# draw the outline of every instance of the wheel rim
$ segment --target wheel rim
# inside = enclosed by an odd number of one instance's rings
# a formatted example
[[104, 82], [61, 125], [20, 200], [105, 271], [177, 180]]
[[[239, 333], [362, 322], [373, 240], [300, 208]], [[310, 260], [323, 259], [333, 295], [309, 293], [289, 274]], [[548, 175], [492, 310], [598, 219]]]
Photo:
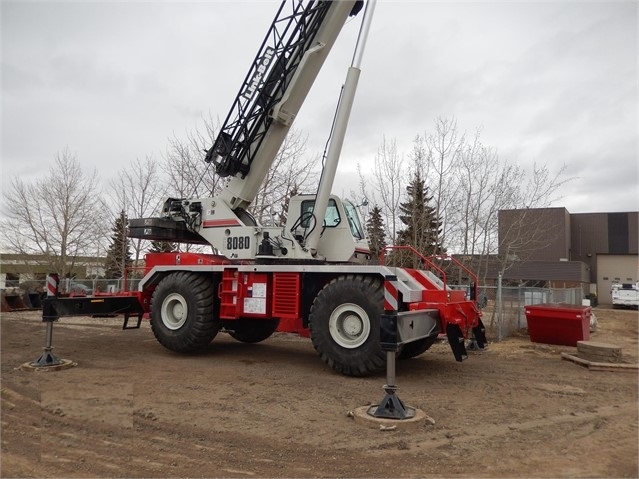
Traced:
[[163, 323], [168, 329], [177, 330], [185, 324], [188, 313], [188, 308], [186, 300], [180, 294], [172, 293], [165, 298], [162, 304], [161, 313], [161, 319]]
[[337, 344], [345, 348], [351, 349], [359, 347], [368, 339], [370, 332], [370, 321], [368, 316], [364, 309], [355, 304], [349, 303], [345, 303], [336, 308], [331, 315], [329, 319], [329, 331], [332, 338]]

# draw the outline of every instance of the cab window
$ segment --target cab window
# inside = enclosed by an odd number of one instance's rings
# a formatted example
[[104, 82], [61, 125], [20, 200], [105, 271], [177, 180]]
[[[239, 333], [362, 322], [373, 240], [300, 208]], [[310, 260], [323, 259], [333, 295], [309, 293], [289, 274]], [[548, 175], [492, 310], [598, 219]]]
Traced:
[[[330, 199], [327, 207], [323, 225], [321, 226], [332, 227], [337, 226], [341, 220], [337, 206], [337, 205], [334, 199]], [[304, 228], [308, 228], [312, 223], [311, 219], [315, 204], [315, 200], [303, 200], [301, 207], [302, 219], [301, 226]]]
[[348, 221], [351, 232], [354, 238], [360, 239], [364, 239], [365, 237], [364, 231], [362, 227], [356, 207], [349, 201], [344, 200], [343, 203], [344, 208]]

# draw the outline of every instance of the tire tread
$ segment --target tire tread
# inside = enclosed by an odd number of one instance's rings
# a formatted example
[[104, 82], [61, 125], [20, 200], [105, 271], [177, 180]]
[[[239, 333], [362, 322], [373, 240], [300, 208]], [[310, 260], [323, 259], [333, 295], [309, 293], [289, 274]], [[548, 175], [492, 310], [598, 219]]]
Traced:
[[[383, 283], [379, 278], [363, 275], [347, 274], [333, 279], [325, 285], [315, 299], [311, 307], [309, 321], [312, 342], [321, 359], [333, 370], [348, 376], [368, 376], [381, 370], [386, 365], [386, 355], [379, 343], [379, 317], [383, 310]], [[334, 308], [347, 298], [358, 298], [354, 302], [360, 301], [359, 307], [373, 311], [368, 315], [371, 322], [371, 334], [366, 342], [361, 346], [352, 350], [348, 350], [337, 345], [331, 337], [328, 331], [328, 319]]]
[[[174, 272], [162, 279], [156, 288], [151, 301], [151, 328], [158, 342], [168, 349], [178, 352], [194, 352], [204, 349], [213, 339], [221, 327], [221, 321], [213, 315], [215, 303], [215, 291], [212, 278], [206, 275], [189, 272]], [[162, 302], [165, 296], [173, 292], [178, 292], [184, 296], [188, 304], [188, 320], [179, 330], [172, 331], [165, 327], [159, 315]]]

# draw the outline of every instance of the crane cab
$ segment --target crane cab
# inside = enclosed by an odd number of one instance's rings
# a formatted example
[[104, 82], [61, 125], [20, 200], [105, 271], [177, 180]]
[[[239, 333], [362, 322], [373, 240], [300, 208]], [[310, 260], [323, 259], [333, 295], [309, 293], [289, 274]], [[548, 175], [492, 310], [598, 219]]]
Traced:
[[291, 232], [302, 246], [311, 232], [318, 228], [322, 230], [316, 254], [330, 262], [345, 262], [366, 263], [370, 258], [370, 250], [364, 227], [360, 219], [356, 206], [350, 201], [341, 199], [334, 195], [330, 195], [324, 217], [321, 222], [314, 216], [315, 202], [315, 195], [298, 195], [290, 198], [287, 219], [286, 230]]

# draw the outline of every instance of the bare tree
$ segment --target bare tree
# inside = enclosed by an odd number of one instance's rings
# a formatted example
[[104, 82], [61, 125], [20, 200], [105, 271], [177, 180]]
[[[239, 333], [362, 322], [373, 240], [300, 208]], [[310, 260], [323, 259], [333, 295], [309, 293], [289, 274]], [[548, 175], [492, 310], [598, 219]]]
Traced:
[[211, 147], [216, 137], [215, 133], [217, 129], [213, 124], [211, 117], [202, 119], [202, 126], [187, 133], [185, 138], [181, 138], [175, 135], [170, 139], [162, 163], [162, 167], [167, 176], [167, 185], [166, 191], [169, 196], [180, 198], [201, 197], [214, 196], [222, 186], [222, 179], [216, 175], [214, 167], [211, 163], [204, 162], [204, 152]]
[[[150, 155], [143, 160], [137, 159], [129, 163], [128, 167], [119, 171], [117, 177], [109, 182], [111, 191], [110, 195], [113, 199], [113, 218], [118, 217], [123, 210], [128, 218], [142, 218], [157, 215], [160, 202], [164, 196], [166, 186], [162, 180], [158, 164]], [[134, 265], [139, 260], [143, 252], [149, 245], [148, 241], [140, 239], [131, 239]]]
[[433, 195], [434, 215], [441, 219], [441, 233], [440, 240], [442, 244], [447, 244], [457, 225], [461, 206], [458, 198], [459, 188], [459, 179], [456, 173], [462, 152], [465, 145], [465, 135], [459, 132], [456, 120], [438, 117], [435, 121], [433, 133], [425, 134], [416, 138], [413, 150], [414, 161], [423, 168], [427, 184]]
[[480, 144], [477, 140], [472, 145], [468, 146], [462, 158], [459, 169], [462, 211], [454, 237], [458, 240], [455, 246], [457, 251], [466, 256], [478, 259], [477, 274], [484, 278], [488, 270], [488, 262], [498, 251], [499, 210], [512, 207], [517, 203], [515, 197], [518, 187], [525, 178], [524, 170], [514, 165], [501, 161], [494, 150]]
[[299, 131], [292, 129], [288, 134], [258, 191], [249, 211], [262, 224], [269, 222], [274, 215], [279, 215], [279, 220], [275, 220], [275, 224], [281, 224], [282, 219], [287, 215], [281, 208], [288, 204], [287, 199], [293, 194], [300, 191], [308, 190], [317, 183], [317, 174], [311, 167], [311, 162], [305, 157], [306, 149], [306, 139]]
[[[168, 140], [168, 145], [163, 155], [161, 166], [166, 181], [164, 190], [166, 197], [181, 198], [197, 198], [214, 196], [219, 191], [223, 184], [222, 178], [217, 175], [213, 164], [204, 162], [205, 153], [213, 144], [216, 137], [216, 129], [212, 119], [208, 117], [202, 119], [201, 125], [186, 133], [185, 138], [175, 135]], [[186, 243], [178, 245], [182, 251], [205, 251], [205, 247]]]
[[[461, 182], [460, 187], [463, 212], [459, 222], [457, 252], [479, 259], [478, 271], [481, 276], [486, 276], [489, 258], [497, 258], [502, 274], [516, 261], [525, 261], [536, 251], [549, 245], [556, 237], [557, 225], [549, 224], [532, 212], [549, 206], [559, 199], [557, 195], [563, 185], [572, 179], [565, 177], [565, 167], [561, 168], [555, 175], [551, 175], [548, 166], [534, 166], [531, 172], [522, 167], [500, 159], [494, 150], [483, 145], [477, 139], [473, 145], [468, 145], [462, 157], [459, 170]], [[517, 211], [516, 220], [510, 222], [506, 231], [500, 223], [499, 213], [506, 210]]]
[[375, 163], [374, 172], [379, 200], [375, 199], [375, 203], [382, 205], [384, 215], [388, 220], [385, 225], [387, 229], [387, 235], [393, 243], [396, 239], [397, 229], [398, 213], [402, 196], [402, 186], [404, 174], [403, 169], [403, 159], [397, 149], [396, 139], [389, 142], [384, 137], [381, 145], [375, 158]]
[[456, 250], [465, 255], [490, 254], [490, 248], [493, 239], [492, 234], [496, 233], [495, 214], [505, 197], [510, 196], [509, 190], [514, 182], [519, 181], [518, 174], [513, 175], [513, 168], [507, 166], [502, 169], [495, 150], [484, 146], [477, 133], [472, 143], [465, 146], [457, 164], [456, 173], [459, 182], [458, 197], [460, 205], [458, 217], [450, 239]]
[[[361, 168], [361, 164], [357, 163], [357, 170], [359, 181], [358, 185], [359, 187], [359, 193], [361, 197], [361, 203], [368, 205], [368, 201], [369, 193], [367, 187], [367, 182], [365, 178]], [[355, 194], [352, 198], [358, 198]]]
[[[449, 252], [467, 256], [479, 274], [485, 278], [490, 260], [499, 259], [502, 270], [509, 268], [514, 258], [523, 261], [536, 249], [542, 248], [554, 236], [554, 226], [533, 220], [528, 213], [524, 213], [520, 221], [515, 222], [507, 239], [504, 231], [499, 232], [499, 212], [503, 210], [527, 210], [547, 207], [557, 201], [562, 186], [571, 179], [565, 177], [565, 166], [552, 175], [548, 165], [536, 166], [530, 171], [509, 161], [500, 159], [495, 149], [483, 144], [479, 128], [469, 142], [467, 135], [459, 132], [456, 120], [437, 118], [433, 132], [415, 138], [410, 156], [415, 168], [422, 172], [433, 198], [435, 216], [441, 219], [441, 242]], [[396, 222], [402, 192], [399, 186], [404, 181], [402, 161], [395, 142], [387, 142], [385, 138], [375, 163], [375, 179], [385, 218], [390, 229], [389, 236], [396, 242]]]
[[14, 177], [7, 192], [3, 192], [3, 200], [6, 217], [1, 220], [0, 236], [4, 244], [12, 252], [22, 254], [39, 255], [50, 269], [64, 277], [72, 271], [77, 257], [96, 253], [96, 244], [100, 244], [108, 232], [109, 222], [103, 220], [102, 215], [105, 209], [99, 192], [97, 171], [87, 176], [82, 170], [80, 163], [75, 155], [66, 148], [57, 154], [47, 176], [35, 181], [32, 185]]
[[358, 177], [358, 191], [351, 189], [349, 193], [351, 201], [354, 201], [360, 217], [362, 224], [366, 224], [368, 221], [369, 208], [371, 207], [369, 200], [372, 197], [368, 191], [367, 186], [367, 181], [359, 162], [356, 166]]

